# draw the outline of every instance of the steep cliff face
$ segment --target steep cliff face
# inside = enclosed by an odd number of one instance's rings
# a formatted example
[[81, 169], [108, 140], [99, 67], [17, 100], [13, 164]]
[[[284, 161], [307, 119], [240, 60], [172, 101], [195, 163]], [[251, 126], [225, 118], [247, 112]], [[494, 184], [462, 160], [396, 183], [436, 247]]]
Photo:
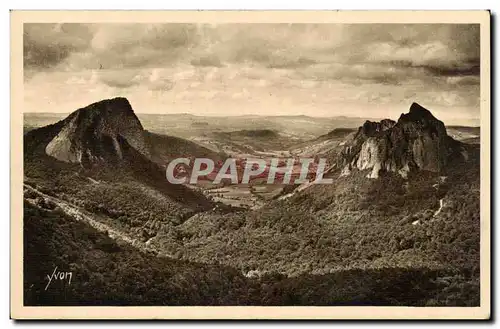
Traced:
[[414, 102], [410, 108], [409, 113], [402, 114], [397, 122], [390, 120], [383, 120], [379, 122], [372, 122], [368, 121], [360, 128], [355, 136], [345, 144], [345, 148], [341, 151], [340, 164], [342, 168], [342, 175], [347, 175], [355, 168], [361, 170], [371, 169], [368, 177], [377, 178], [381, 170], [397, 172], [405, 178], [410, 171], [423, 170], [435, 172], [441, 172], [453, 154], [459, 154], [466, 159], [467, 155], [459, 142], [448, 136], [444, 124], [433, 116], [430, 111]]
[[101, 101], [75, 111], [66, 118], [60, 131], [47, 145], [45, 150], [47, 154], [61, 161], [87, 165], [101, 161], [121, 159], [123, 155], [122, 144], [125, 141], [140, 153], [146, 156], [150, 154], [144, 138], [144, 130], [127, 99], [123, 98], [115, 98]]

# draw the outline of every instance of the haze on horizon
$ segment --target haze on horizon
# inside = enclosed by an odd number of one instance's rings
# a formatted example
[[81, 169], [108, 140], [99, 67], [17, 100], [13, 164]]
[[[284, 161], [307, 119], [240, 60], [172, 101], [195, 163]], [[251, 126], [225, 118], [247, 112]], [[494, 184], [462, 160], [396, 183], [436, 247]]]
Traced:
[[102, 99], [120, 96], [128, 98], [136, 112], [162, 114], [185, 113], [204, 116], [265, 115], [304, 115], [318, 117], [348, 116], [378, 118], [398, 118], [401, 113], [406, 112], [412, 102], [417, 102], [432, 111], [440, 120], [458, 122], [479, 119], [480, 88], [479, 25], [423, 24], [197, 24], [24, 24], [24, 112], [47, 112], [68, 113]]

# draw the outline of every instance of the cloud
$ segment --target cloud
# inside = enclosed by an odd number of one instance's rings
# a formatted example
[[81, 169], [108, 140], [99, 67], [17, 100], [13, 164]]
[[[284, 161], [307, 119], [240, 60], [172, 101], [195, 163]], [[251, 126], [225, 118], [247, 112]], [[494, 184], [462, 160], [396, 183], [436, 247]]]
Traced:
[[270, 59], [268, 64], [267, 67], [270, 68], [294, 68], [307, 67], [316, 63], [318, 63], [313, 59], [301, 56], [292, 59], [285, 56], [283, 57], [275, 56]]
[[464, 86], [479, 86], [480, 82], [480, 80], [479, 76], [451, 76], [453, 77], [448, 77], [445, 82], [451, 85]]
[[96, 81], [112, 88], [121, 89], [128, 89], [133, 87], [142, 88], [159, 92], [165, 92], [169, 91], [173, 88], [174, 84], [168, 71], [156, 68], [154, 69], [131, 69], [109, 70], [94, 70], [92, 76]]
[[181, 62], [202, 67], [221, 67], [229, 63], [243, 63], [271, 68], [301, 69], [320, 64], [332, 63], [349, 65], [368, 64], [382, 64], [402, 68], [424, 68], [428, 74], [447, 76], [477, 75], [479, 68], [479, 29], [477, 25], [450, 25], [354, 24], [350, 25], [332, 24], [230, 24], [213, 25], [175, 24], [29, 24], [24, 29], [25, 66], [38, 66], [42, 69], [64, 64], [72, 69], [93, 69], [102, 66], [107, 69], [126, 68], [160, 67]]
[[207, 67], [222, 67], [223, 65], [221, 62], [220, 58], [215, 55], [207, 55], [191, 60], [190, 64], [194, 66]]
[[151, 71], [151, 73], [148, 78], [147, 88], [151, 90], [160, 91], [168, 91], [172, 89], [174, 85], [174, 83], [172, 79], [171, 81], [170, 75], [166, 72], [160, 69], [155, 69]]
[[182, 58], [195, 45], [199, 42], [196, 25], [189, 24], [33, 24], [26, 24], [24, 28], [24, 66], [28, 68], [43, 70], [59, 66], [58, 70], [76, 70], [95, 69], [101, 67], [107, 69], [140, 68], [147, 66], [160, 66], [175, 62]]
[[286, 98], [292, 104], [325, 104], [347, 101], [373, 105], [399, 104], [411, 100], [448, 107], [479, 107], [479, 26], [454, 24], [176, 24], [25, 24], [24, 29], [24, 52], [25, 80], [40, 83], [40, 74], [48, 81], [59, 74], [67, 73], [70, 87], [99, 91], [98, 95], [121, 93], [140, 94], [150, 90], [162, 101], [179, 102], [177, 95], [191, 104], [198, 97], [215, 102], [222, 99], [231, 104], [233, 99], [255, 102], [259, 99]]
[[353, 48], [356, 56], [344, 56], [348, 62], [366, 62], [374, 64], [383, 64], [397, 68], [407, 69], [409, 71], [416, 69], [424, 69], [429, 76], [468, 76], [479, 75], [479, 25], [442, 25], [436, 24], [434, 25], [402, 25], [394, 27], [388, 27], [391, 25], [380, 25], [374, 28], [374, 33], [369, 33], [363, 26], [349, 27], [347, 34], [349, 38], [355, 40], [351, 48], [346, 49], [348, 54]]
[[158, 25], [152, 24], [114, 24], [111, 26], [105, 25], [98, 28], [91, 41], [91, 51], [98, 60], [106, 68], [129, 68], [151, 66], [160, 66], [169, 64], [179, 60], [199, 41], [196, 26], [191, 24], [162, 24]]
[[86, 26], [78, 24], [28, 24], [24, 24], [23, 39], [23, 58], [25, 68], [48, 68], [56, 65], [63, 61], [74, 52], [87, 48], [91, 38], [91, 34]]
[[179, 48], [188, 46], [196, 42], [196, 26], [192, 24], [108, 24], [97, 27], [93, 36], [91, 43], [92, 48], [98, 52], [106, 52], [110, 51], [119, 52], [127, 52], [141, 47], [152, 48], [159, 50], [166, 50]]
[[110, 87], [122, 89], [129, 88], [140, 84], [143, 79], [137, 70], [112, 70], [114, 71], [106, 70], [101, 70], [99, 71], [94, 71], [98, 81]]

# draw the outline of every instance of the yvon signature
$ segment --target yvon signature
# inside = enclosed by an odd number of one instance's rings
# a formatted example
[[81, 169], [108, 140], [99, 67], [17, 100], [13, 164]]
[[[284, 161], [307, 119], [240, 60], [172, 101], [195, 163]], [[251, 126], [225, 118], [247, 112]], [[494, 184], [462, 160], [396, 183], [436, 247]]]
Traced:
[[57, 281], [56, 280], [62, 281], [67, 280], [68, 284], [71, 285], [72, 276], [72, 272], [65, 272], [57, 271], [58, 267], [56, 266], [52, 274], [53, 275], [47, 275], [48, 282], [45, 288], [46, 291], [53, 280]]

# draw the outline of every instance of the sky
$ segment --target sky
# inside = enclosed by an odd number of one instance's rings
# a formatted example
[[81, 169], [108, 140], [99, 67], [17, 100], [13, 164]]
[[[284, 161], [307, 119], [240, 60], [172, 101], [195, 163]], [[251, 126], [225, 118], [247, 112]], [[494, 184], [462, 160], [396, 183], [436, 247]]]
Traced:
[[397, 117], [408, 109], [412, 102], [417, 102], [429, 109], [441, 120], [463, 120], [479, 118], [480, 81], [479, 74], [479, 25], [423, 24], [217, 24], [45, 24], [24, 24], [24, 112], [70, 112], [99, 100], [119, 96], [127, 97], [137, 113], [184, 113], [227, 116], [251, 114], [266, 115], [353, 116], [362, 117]]

